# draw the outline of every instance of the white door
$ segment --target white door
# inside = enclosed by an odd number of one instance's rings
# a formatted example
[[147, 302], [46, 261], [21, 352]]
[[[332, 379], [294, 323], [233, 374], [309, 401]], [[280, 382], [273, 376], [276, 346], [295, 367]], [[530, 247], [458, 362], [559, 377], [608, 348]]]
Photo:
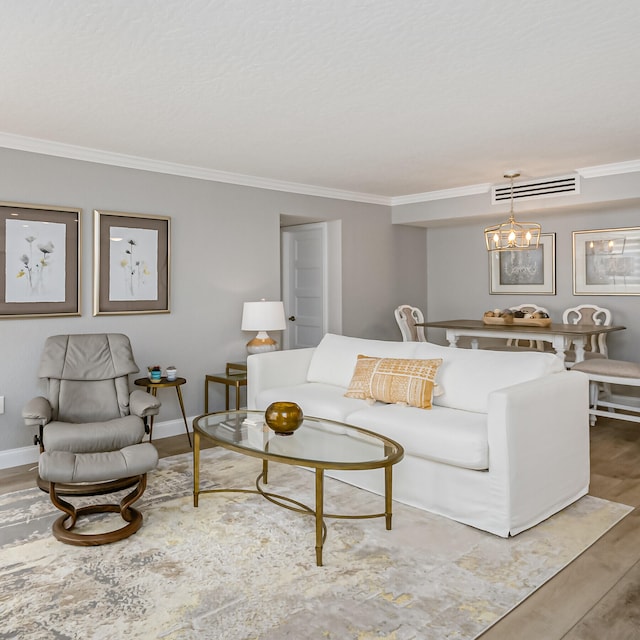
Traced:
[[284, 348], [291, 349], [317, 346], [327, 330], [328, 324], [327, 232], [327, 223], [313, 223], [283, 228], [281, 233], [282, 241], [282, 260], [283, 300], [288, 322], [287, 328], [283, 336]]

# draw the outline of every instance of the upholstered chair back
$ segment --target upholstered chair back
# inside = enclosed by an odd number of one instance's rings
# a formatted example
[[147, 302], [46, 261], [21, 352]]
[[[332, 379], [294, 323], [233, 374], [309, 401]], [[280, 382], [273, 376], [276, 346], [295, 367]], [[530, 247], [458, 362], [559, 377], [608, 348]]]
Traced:
[[395, 309], [394, 314], [398, 325], [402, 333], [403, 341], [412, 342], [418, 341], [423, 342], [427, 341], [426, 340], [423, 326], [416, 326], [416, 323], [424, 323], [424, 317], [420, 309], [409, 305], [401, 305]]
[[[612, 325], [612, 315], [610, 310], [594, 305], [585, 304], [566, 309], [563, 313], [563, 323], [570, 324], [593, 324], [607, 326]], [[585, 346], [585, 351], [599, 354], [607, 356], [608, 352], [606, 342], [606, 333], [601, 333], [590, 337], [590, 341]]]
[[[507, 347], [525, 348], [534, 349], [542, 351], [551, 349], [551, 344], [541, 340], [531, 340], [507, 339]], [[549, 314], [548, 310], [544, 307], [531, 303], [525, 303], [511, 307], [510, 306], [511, 311], [521, 311], [526, 314], [532, 314], [538, 312]]]
[[48, 398], [53, 411], [53, 420], [75, 423], [96, 422], [109, 420], [129, 415], [129, 386], [128, 375], [140, 371], [134, 360], [128, 337], [122, 334], [77, 334], [52, 336], [46, 340], [39, 370], [39, 376], [46, 379], [48, 384]]

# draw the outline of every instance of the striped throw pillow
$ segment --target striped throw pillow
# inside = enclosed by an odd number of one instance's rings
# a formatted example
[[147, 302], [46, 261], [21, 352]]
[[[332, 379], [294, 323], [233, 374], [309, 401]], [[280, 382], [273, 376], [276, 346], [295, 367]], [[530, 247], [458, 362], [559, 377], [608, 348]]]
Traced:
[[347, 397], [391, 403], [403, 404], [425, 409], [430, 409], [432, 405], [432, 397], [436, 386], [435, 379], [438, 368], [442, 363], [442, 359], [418, 359], [378, 358], [359, 354], [353, 376], [345, 396]]

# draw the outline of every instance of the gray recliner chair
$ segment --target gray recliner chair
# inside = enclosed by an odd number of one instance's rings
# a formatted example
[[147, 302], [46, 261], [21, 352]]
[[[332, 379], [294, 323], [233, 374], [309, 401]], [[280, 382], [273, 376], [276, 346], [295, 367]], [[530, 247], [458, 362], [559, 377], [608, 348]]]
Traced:
[[[52, 336], [46, 340], [38, 375], [47, 381], [47, 397], [39, 396], [28, 402], [22, 413], [26, 425], [39, 428], [34, 441], [41, 446], [38, 485], [49, 493], [53, 504], [66, 513], [54, 523], [53, 533], [60, 541], [82, 545], [103, 544], [131, 535], [142, 525], [142, 515], [130, 505], [141, 496], [146, 486], [146, 474], [157, 465], [158, 456], [155, 447], [149, 442], [142, 443], [145, 433], [145, 418], [158, 414], [160, 403], [155, 396], [140, 390], [129, 391], [129, 374], [138, 372], [128, 337], [122, 334], [78, 334]], [[103, 534], [80, 534], [73, 531], [78, 515], [116, 510], [128, 524], [123, 528]], [[94, 495], [112, 492], [136, 485], [135, 489], [118, 504], [96, 505], [78, 508], [61, 499], [59, 495]]]

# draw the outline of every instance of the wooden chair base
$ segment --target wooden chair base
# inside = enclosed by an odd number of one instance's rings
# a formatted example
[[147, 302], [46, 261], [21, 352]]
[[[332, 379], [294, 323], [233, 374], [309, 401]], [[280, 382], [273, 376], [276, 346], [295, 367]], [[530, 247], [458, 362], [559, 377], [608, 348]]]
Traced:
[[[572, 367], [572, 371], [581, 371], [589, 377], [589, 403], [590, 425], [594, 426], [598, 416], [613, 418], [640, 423], [640, 399], [637, 395], [633, 396], [618, 395], [612, 391], [612, 385], [640, 388], [640, 367], [639, 363], [602, 358], [604, 359], [583, 360]], [[607, 408], [607, 412], [598, 408]], [[617, 413], [620, 409], [624, 413]], [[602, 386], [603, 393], [599, 390]]]
[[[112, 493], [126, 489], [136, 485], [139, 478], [135, 476], [103, 482], [81, 483], [72, 484], [68, 483], [56, 483], [56, 493], [59, 495], [76, 496], [87, 496], [102, 495]], [[49, 482], [43, 479], [38, 475], [36, 481], [39, 488], [44, 492], [49, 493]]]
[[[143, 515], [136, 509], [130, 506], [141, 497], [146, 487], [146, 474], [134, 478], [138, 486], [118, 503], [92, 505], [78, 508], [59, 497], [56, 483], [49, 483], [49, 493], [52, 503], [65, 514], [59, 517], [52, 526], [52, 533], [57, 540], [66, 544], [81, 546], [94, 546], [111, 543], [129, 537], [142, 527]], [[120, 514], [126, 525], [118, 529], [102, 533], [92, 534], [83, 534], [73, 530], [79, 517], [99, 513], [111, 513], [111, 512]]]

